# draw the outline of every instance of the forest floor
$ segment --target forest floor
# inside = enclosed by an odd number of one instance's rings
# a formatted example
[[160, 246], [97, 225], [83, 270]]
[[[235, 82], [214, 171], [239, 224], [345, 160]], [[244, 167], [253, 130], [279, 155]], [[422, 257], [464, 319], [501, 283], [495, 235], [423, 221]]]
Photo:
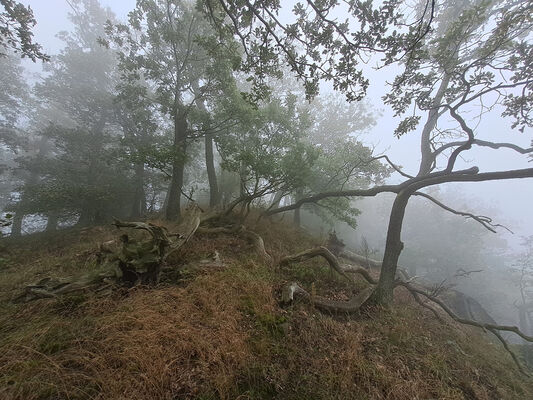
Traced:
[[[231, 235], [196, 235], [182, 251], [170, 259], [158, 287], [119, 288], [110, 291], [78, 293], [20, 304], [12, 302], [25, 286], [48, 276], [66, 277], [98, 270], [96, 254], [100, 243], [117, 237], [120, 233], [111, 226], [28, 236], [21, 239], [0, 241], [0, 399], [44, 399], [399, 399], [533, 399], [533, 379], [522, 376], [500, 344], [491, 342], [481, 330], [456, 325], [449, 318], [444, 326], [430, 313], [413, 302], [408, 293], [398, 288], [394, 307], [390, 310], [366, 307], [355, 315], [328, 316], [301, 302], [285, 307], [279, 305], [281, 287], [288, 282], [296, 281], [313, 293], [337, 299], [348, 299], [355, 289], [332, 273], [325, 262], [316, 260], [281, 268], [266, 266], [246, 241]], [[268, 251], [276, 258], [319, 245], [320, 241], [281, 223], [263, 221], [249, 227], [263, 237]], [[188, 270], [187, 265], [211, 256], [217, 250], [225, 267]]]

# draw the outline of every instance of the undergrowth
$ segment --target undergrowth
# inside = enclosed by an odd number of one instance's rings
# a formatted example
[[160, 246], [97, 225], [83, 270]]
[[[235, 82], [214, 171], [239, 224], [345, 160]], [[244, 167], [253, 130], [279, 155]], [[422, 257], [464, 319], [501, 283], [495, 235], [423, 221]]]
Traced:
[[[314, 293], [339, 299], [348, 298], [357, 290], [332, 273], [321, 260], [314, 260], [281, 269], [264, 265], [248, 243], [233, 235], [196, 236], [182, 252], [173, 256], [159, 287], [120, 288], [105, 294], [81, 293], [16, 305], [10, 301], [23, 286], [47, 276], [66, 277], [97, 268], [94, 256], [99, 243], [117, 236], [112, 228], [94, 228], [4, 243], [3, 262], [0, 273], [0, 398], [28, 400], [45, 399], [396, 399], [533, 399], [533, 387], [530, 381], [520, 376], [510, 358], [499, 346], [488, 341], [482, 332], [448, 323], [444, 327], [431, 315], [414, 304], [407, 293], [398, 289], [395, 306], [390, 310], [366, 308], [356, 315], [325, 316], [302, 302], [283, 308], [278, 303], [280, 287], [295, 279]], [[249, 226], [262, 236], [270, 253], [275, 259], [322, 243], [282, 223], [261, 221]], [[208, 257], [217, 250], [226, 268], [213, 270], [207, 268], [186, 273], [188, 263]]]

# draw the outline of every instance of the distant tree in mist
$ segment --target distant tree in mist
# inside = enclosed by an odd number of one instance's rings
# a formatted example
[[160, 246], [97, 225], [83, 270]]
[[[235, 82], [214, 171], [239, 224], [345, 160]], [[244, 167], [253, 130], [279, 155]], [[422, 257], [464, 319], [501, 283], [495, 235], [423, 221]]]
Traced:
[[[138, 1], [136, 7], [129, 15], [128, 24], [108, 24], [106, 43], [116, 47], [119, 55], [121, 75], [123, 80], [133, 84], [142, 79], [155, 88], [152, 100], [159, 105], [161, 112], [170, 118], [173, 131], [172, 160], [172, 168], [166, 206], [166, 219], [179, 219], [184, 181], [184, 173], [188, 155], [188, 146], [190, 139], [198, 134], [194, 126], [194, 117], [203, 115], [203, 122], [198, 125], [210, 131], [206, 104], [214, 93], [218, 93], [227, 84], [231, 84], [231, 75], [227, 75], [228, 63], [232, 63], [232, 52], [231, 45], [224, 47], [218, 43], [216, 36], [211, 35], [209, 26], [201, 14], [196, 11], [192, 2], [175, 0], [155, 0], [151, 1]], [[212, 191], [216, 191], [215, 175], [212, 170], [212, 138], [207, 131], [202, 133], [208, 135], [206, 160]]]
[[[34, 93], [39, 105], [35, 110], [32, 121], [32, 130], [40, 136], [33, 143], [34, 151], [19, 158], [19, 165], [29, 173], [20, 191], [20, 201], [15, 205], [16, 217], [19, 222], [24, 214], [41, 213], [49, 216], [49, 228], [53, 229], [58, 216], [77, 216], [81, 225], [103, 220], [114, 209], [119, 211], [126, 202], [127, 195], [131, 192], [126, 174], [127, 166], [118, 164], [113, 160], [111, 150], [119, 144], [115, 126], [114, 100], [116, 80], [115, 70], [116, 62], [113, 54], [97, 43], [97, 38], [104, 33], [104, 23], [113, 16], [109, 10], [102, 9], [96, 0], [80, 0], [73, 3], [74, 9], [70, 15], [75, 30], [71, 33], [61, 32], [58, 36], [65, 42], [65, 47], [46, 67], [47, 76], [35, 86]], [[20, 226], [18, 221], [13, 227], [15, 235]]]
[[25, 81], [23, 74], [23, 69], [20, 62], [20, 57], [12, 53], [0, 57], [0, 87], [0, 144], [5, 145], [14, 150], [21, 147], [24, 141], [24, 136], [20, 128], [21, 117], [24, 113], [24, 109], [29, 99], [29, 86]]

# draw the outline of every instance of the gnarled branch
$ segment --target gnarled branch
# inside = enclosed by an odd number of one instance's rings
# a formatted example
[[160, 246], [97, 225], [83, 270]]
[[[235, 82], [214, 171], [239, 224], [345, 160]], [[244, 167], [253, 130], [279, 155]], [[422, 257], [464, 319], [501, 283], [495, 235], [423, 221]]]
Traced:
[[472, 219], [479, 223], [488, 230], [496, 234], [496, 228], [500, 227], [507, 230], [511, 233], [513, 233], [509, 228], [501, 224], [494, 224], [491, 218], [486, 216], [480, 215], [476, 215], [469, 212], [465, 212], [456, 210], [444, 204], [438, 200], [428, 194], [421, 192], [416, 192], [412, 195], [423, 197], [429, 200], [438, 206], [445, 210], [457, 215]]
[[395, 285], [404, 287], [412, 294], [416, 293], [425, 297], [442, 308], [453, 320], [461, 324], [472, 326], [491, 331], [502, 343], [504, 347], [511, 355], [518, 367], [520, 371], [526, 375], [528, 375], [518, 361], [517, 357], [508, 346], [506, 342], [499, 332], [503, 331], [515, 333], [523, 339], [529, 342], [533, 342], [533, 336], [529, 336], [520, 331], [516, 326], [510, 326], [493, 324], [480, 322], [463, 318], [460, 317], [451, 310], [443, 301], [436, 297], [431, 295], [425, 291], [417, 288], [404, 281], [398, 280]]

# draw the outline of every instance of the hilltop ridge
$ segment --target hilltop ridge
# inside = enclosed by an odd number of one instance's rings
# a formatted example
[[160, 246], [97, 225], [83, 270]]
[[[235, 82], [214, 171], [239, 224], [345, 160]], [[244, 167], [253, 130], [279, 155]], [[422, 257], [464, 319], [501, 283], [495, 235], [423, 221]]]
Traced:
[[[303, 302], [280, 305], [281, 288], [289, 282], [297, 282], [312, 293], [335, 300], [348, 300], [363, 284], [354, 287], [333, 273], [324, 261], [315, 259], [282, 267], [267, 264], [248, 241], [239, 234], [197, 233], [179, 252], [168, 259], [157, 286], [111, 287], [104, 290], [80, 292], [18, 304], [11, 301], [25, 286], [48, 276], [63, 278], [98, 270], [97, 254], [102, 243], [116, 238], [120, 233], [110, 225], [4, 241], [0, 285], [0, 397], [8, 399], [292, 399], [525, 399], [533, 395], [532, 381], [521, 376], [510, 357], [499, 345], [491, 343], [479, 329], [459, 326], [448, 319], [444, 327], [428, 310], [420, 308], [402, 288], [391, 310], [367, 307], [352, 315], [328, 315]], [[321, 240], [285, 224], [262, 220], [246, 227], [261, 236], [270, 255], [275, 259], [323, 244]]]

